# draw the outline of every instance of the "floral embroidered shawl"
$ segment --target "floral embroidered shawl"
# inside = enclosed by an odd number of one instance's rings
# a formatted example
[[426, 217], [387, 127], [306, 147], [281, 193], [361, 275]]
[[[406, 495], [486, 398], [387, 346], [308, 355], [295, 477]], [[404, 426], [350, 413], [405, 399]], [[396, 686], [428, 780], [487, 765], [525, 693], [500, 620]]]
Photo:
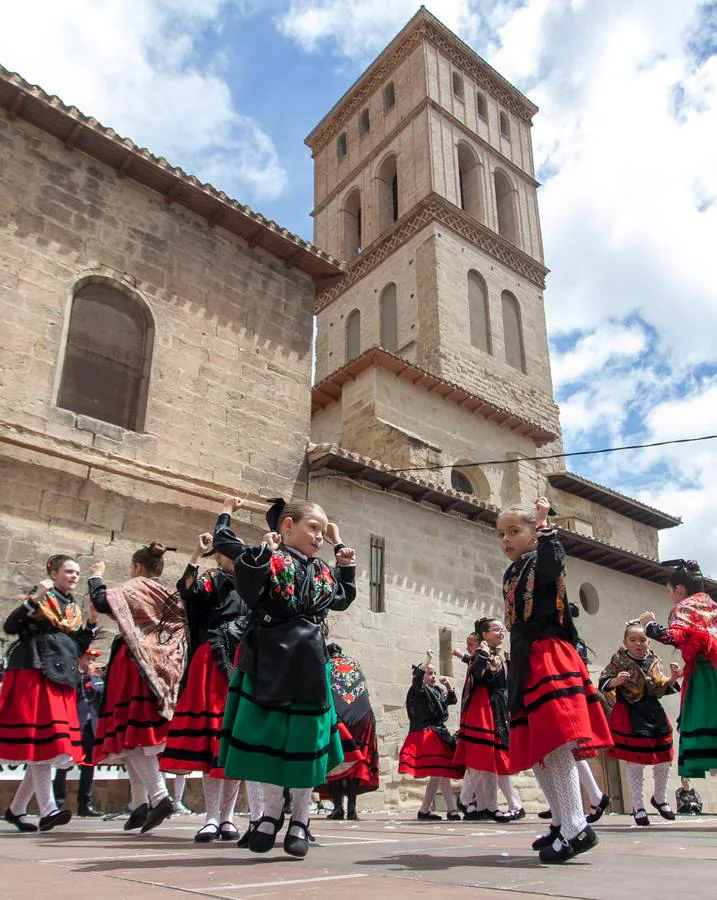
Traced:
[[70, 634], [78, 631], [82, 626], [82, 611], [72, 595], [63, 595], [54, 589], [49, 589], [42, 598], [33, 598], [33, 602], [36, 608], [32, 614], [32, 618], [46, 621], [53, 628], [62, 632]]
[[704, 656], [708, 658], [713, 667], [717, 668], [717, 604], [707, 593], [697, 593], [677, 603], [671, 612], [668, 622], [668, 631], [672, 643], [680, 649], [686, 665], [686, 677], [694, 667], [698, 656]]

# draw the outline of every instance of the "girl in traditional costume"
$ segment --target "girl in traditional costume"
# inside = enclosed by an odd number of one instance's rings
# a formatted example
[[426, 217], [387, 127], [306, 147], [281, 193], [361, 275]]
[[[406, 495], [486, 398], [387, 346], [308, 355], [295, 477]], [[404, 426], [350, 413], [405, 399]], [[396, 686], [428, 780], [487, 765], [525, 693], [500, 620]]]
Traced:
[[58, 810], [52, 791], [52, 767], [67, 768], [82, 761], [82, 742], [77, 713], [76, 691], [80, 676], [77, 660], [89, 646], [95, 634], [96, 612], [91, 606], [87, 622], [83, 627], [81, 610], [74, 596], [80, 572], [77, 562], [71, 556], [57, 555], [48, 560], [47, 569], [49, 576], [28, 594], [23, 604], [9, 615], [4, 625], [6, 633], [18, 637], [11, 648], [0, 692], [0, 761], [6, 763], [27, 763], [27, 770], [4, 817], [21, 832], [35, 832], [39, 828], [26, 817], [29, 801], [35, 794], [40, 814], [39, 831], [47, 831], [70, 822], [71, 814], [68, 810]]
[[461, 778], [464, 769], [453, 761], [455, 749], [455, 739], [445, 726], [449, 716], [448, 707], [457, 703], [457, 698], [452, 684], [447, 677], [439, 677], [432, 662], [433, 652], [428, 649], [426, 658], [421, 664], [413, 667], [412, 682], [406, 697], [406, 708], [409, 719], [409, 732], [400, 750], [398, 772], [417, 778], [429, 777], [421, 806], [417, 814], [418, 820], [440, 820], [441, 816], [430, 811], [439, 787], [444, 795], [448, 820], [460, 820], [461, 816], [457, 810], [451, 784], [451, 778]]
[[608, 721], [615, 746], [608, 750], [608, 756], [626, 761], [626, 772], [632, 798], [633, 816], [637, 825], [646, 826], [650, 824], [644, 802], [644, 771], [647, 766], [653, 766], [654, 792], [650, 802], [663, 818], [674, 821], [675, 815], [667, 800], [667, 786], [673, 754], [672, 727], [658, 699], [676, 691], [680, 668], [677, 664], [670, 664], [671, 673], [669, 679], [664, 674], [661, 661], [650, 648], [644, 627], [637, 620], [626, 625], [622, 646], [616, 652], [601, 674], [598, 683], [602, 692], [615, 692], [616, 700]]
[[379, 786], [379, 764], [375, 718], [371, 706], [365, 678], [357, 660], [345, 654], [340, 646], [333, 643], [328, 645], [330, 661], [330, 680], [333, 700], [337, 715], [345, 761], [350, 761], [353, 753], [354, 762], [351, 768], [338, 775], [330, 775], [325, 786], [320, 789], [320, 795], [330, 795], [335, 809], [326, 818], [337, 820], [344, 819], [343, 796], [347, 797], [346, 819], [358, 820], [356, 807], [357, 795], [377, 790]]
[[[272, 532], [259, 547], [245, 547], [236, 558], [234, 570], [236, 589], [251, 610], [251, 618], [230, 684], [220, 746], [220, 762], [227, 777], [263, 783], [265, 814], [247, 839], [250, 851], [269, 852], [283, 824], [283, 788], [292, 788], [292, 815], [283, 848], [291, 856], [304, 857], [308, 851], [309, 806], [312, 786], [325, 783], [327, 775], [344, 761], [328, 675], [328, 657], [321, 626], [330, 610], [346, 610], [355, 598], [355, 551], [338, 543], [338, 534], [321, 507], [310, 501], [286, 502], [276, 499], [266, 516]], [[317, 556], [326, 535], [336, 546], [336, 567], [331, 569]]]
[[471, 820], [490, 818], [500, 822], [511, 821], [512, 815], [498, 810], [498, 775], [507, 775], [509, 771], [509, 719], [507, 705], [507, 664], [501, 646], [505, 632], [504, 624], [493, 618], [483, 618], [475, 623], [475, 631], [479, 644], [470, 658], [462, 695], [460, 724], [453, 762], [466, 769], [460, 799], [465, 809], [464, 818]]
[[657, 623], [653, 612], [646, 612], [639, 619], [645, 626], [647, 636], [680, 649], [684, 662], [684, 680], [681, 701], [678, 770], [680, 775], [688, 778], [705, 776], [706, 772], [717, 768], [717, 604], [704, 590], [704, 579], [696, 561], [672, 560], [662, 564], [671, 568], [667, 577], [667, 588], [673, 607], [666, 627]]
[[[221, 534], [200, 534], [198, 544], [176, 588], [186, 607], [191, 642], [191, 659], [186, 680], [170, 726], [166, 745], [160, 764], [161, 771], [185, 775], [195, 770], [202, 773], [205, 802], [205, 823], [193, 839], [199, 843], [237, 839], [238, 835], [234, 822], [234, 810], [240, 782], [226, 777], [218, 762], [221, 727], [228, 688], [240, 635], [240, 623], [249, 611], [235, 589], [233, 573], [235, 557], [243, 545], [235, 539], [224, 541]], [[199, 573], [199, 560], [214, 554], [218, 567]]]
[[99, 612], [109, 614], [116, 622], [120, 633], [114, 641], [107, 670], [104, 699], [96, 731], [94, 763], [120, 763], [126, 767], [130, 782], [132, 812], [124, 826], [125, 831], [140, 828], [143, 833], [157, 826], [174, 811], [159, 763], [159, 755], [164, 749], [188, 659], [188, 631], [184, 607], [177, 593], [164, 586], [157, 580], [162, 573], [166, 548], [156, 541], [132, 554], [131, 579], [119, 587], [107, 589], [103, 580], [105, 564], [99, 561], [89, 568], [89, 589], [92, 602]]
[[501, 512], [497, 522], [497, 532], [502, 549], [512, 562], [504, 576], [505, 623], [511, 634], [508, 697], [511, 720], [510, 743], [510, 769], [515, 773], [531, 767], [549, 803], [553, 817], [549, 833], [532, 843], [544, 862], [560, 862], [592, 848], [599, 841], [583, 814], [577, 765], [573, 750], [577, 750], [582, 757], [612, 745], [609, 729], [596, 692], [586, 668], [575, 648], [577, 637], [565, 592], [564, 551], [556, 531], [546, 523], [551, 503], [542, 496], [536, 502], [534, 515], [514, 507]]

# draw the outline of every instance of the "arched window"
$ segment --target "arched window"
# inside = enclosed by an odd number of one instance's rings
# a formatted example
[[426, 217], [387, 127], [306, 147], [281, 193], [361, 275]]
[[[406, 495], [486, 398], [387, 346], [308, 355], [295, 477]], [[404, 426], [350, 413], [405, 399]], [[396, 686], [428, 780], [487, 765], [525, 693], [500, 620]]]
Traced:
[[454, 71], [452, 74], [452, 82], [453, 92], [456, 97], [461, 100], [464, 100], [464, 84], [463, 79], [459, 73]]
[[474, 490], [470, 480], [465, 473], [455, 466], [453, 466], [451, 470], [451, 486], [453, 490], [468, 494], [473, 494]]
[[395, 283], [390, 283], [383, 290], [381, 294], [379, 303], [380, 325], [380, 346], [391, 352], [395, 352], [398, 346], [397, 327], [397, 292]]
[[458, 461], [451, 467], [451, 487], [455, 490], [464, 493], [474, 495], [482, 501], [489, 501], [491, 494], [491, 490], [490, 485], [486, 477], [479, 467], [474, 465], [467, 466], [465, 462]]
[[361, 349], [361, 318], [359, 309], [354, 309], [349, 315], [346, 321], [346, 363], [348, 363], [360, 355]]
[[460, 143], [457, 150], [458, 160], [459, 188], [460, 205], [462, 209], [479, 220], [484, 221], [481, 178], [481, 167], [476, 156], [470, 147], [464, 143]]
[[351, 259], [361, 252], [362, 246], [361, 197], [359, 188], [354, 188], [345, 199], [343, 213], [343, 224], [344, 256], [347, 260]]
[[370, 116], [368, 108], [366, 108], [360, 113], [359, 120], [359, 135], [362, 136], [370, 131]]
[[346, 132], [342, 132], [337, 138], [336, 145], [337, 155], [337, 159], [340, 160], [346, 156], [347, 152], [347, 137]]
[[500, 235], [515, 245], [519, 245], [518, 227], [517, 192], [506, 174], [501, 169], [495, 169], [494, 178], [498, 224], [498, 231]]
[[479, 117], [487, 121], [488, 115], [488, 111], [486, 95], [482, 92], [478, 91], [476, 95], [476, 99], [477, 111]]
[[134, 431], [141, 431], [144, 427], [150, 366], [153, 346], [153, 325], [149, 311], [139, 299], [117, 289], [108, 283], [99, 281], [85, 284], [76, 291], [72, 302], [67, 340], [57, 401], [58, 406]]
[[485, 281], [477, 271], [471, 270], [468, 274], [467, 281], [469, 314], [470, 336], [471, 345], [487, 353], [491, 352], [490, 332], [487, 289]]
[[397, 169], [397, 159], [395, 154], [390, 154], [385, 158], [380, 167], [377, 174], [378, 182], [379, 231], [382, 232], [388, 228], [397, 221], [399, 213], [398, 204], [398, 195], [399, 191]]
[[383, 88], [383, 106], [384, 114], [388, 113], [395, 105], [395, 86], [393, 81], [391, 81]]
[[525, 358], [520, 310], [519, 304], [514, 295], [507, 291], [502, 292], [502, 311], [504, 335], [505, 355], [506, 362], [520, 371], [526, 372]]
[[508, 116], [505, 112], [501, 111], [499, 115], [500, 132], [503, 137], [509, 140], [511, 136], [510, 129], [510, 121]]

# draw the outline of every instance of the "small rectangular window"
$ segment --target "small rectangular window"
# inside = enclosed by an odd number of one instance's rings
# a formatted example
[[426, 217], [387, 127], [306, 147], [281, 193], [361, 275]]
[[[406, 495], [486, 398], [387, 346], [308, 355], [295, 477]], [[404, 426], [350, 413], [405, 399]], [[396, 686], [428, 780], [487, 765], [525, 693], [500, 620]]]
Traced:
[[487, 120], [488, 116], [487, 100], [485, 94], [479, 91], [476, 96], [477, 109], [477, 113], [480, 118]]
[[337, 159], [341, 160], [347, 153], [347, 137], [345, 131], [338, 136], [336, 144], [337, 154]]
[[394, 82], [390, 82], [384, 87], [383, 94], [383, 105], [384, 113], [389, 112], [395, 105], [395, 89]]
[[500, 131], [502, 136], [509, 140], [510, 140], [510, 123], [507, 113], [500, 111]]
[[458, 72], [452, 72], [452, 80], [453, 92], [456, 97], [462, 101], [464, 100], [464, 84], [463, 79]]
[[370, 131], [370, 122], [369, 111], [366, 107], [360, 114], [359, 119], [359, 135], [362, 136]]
[[374, 612], [385, 612], [384, 556], [385, 542], [383, 537], [375, 536], [372, 535], [370, 541], [370, 571], [369, 575], [370, 593], [370, 610]]
[[453, 677], [453, 654], [452, 656], [453, 644], [452, 631], [446, 627], [439, 630], [439, 673], [444, 676]]

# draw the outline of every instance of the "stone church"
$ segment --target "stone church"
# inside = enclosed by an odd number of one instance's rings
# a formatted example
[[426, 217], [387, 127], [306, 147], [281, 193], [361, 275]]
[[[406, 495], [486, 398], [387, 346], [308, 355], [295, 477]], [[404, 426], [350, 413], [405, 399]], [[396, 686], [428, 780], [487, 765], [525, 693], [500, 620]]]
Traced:
[[[649, 607], [665, 618], [669, 606], [658, 558], [658, 532], [681, 520], [570, 472], [561, 458], [560, 414], [553, 397], [544, 309], [545, 275], [531, 136], [536, 107], [423, 7], [306, 138], [315, 163], [314, 243], [308, 242], [0, 67], [0, 327], [2, 407], [0, 418], [0, 593], [3, 617], [40, 576], [49, 553], [72, 552], [84, 567], [93, 559], [107, 560], [109, 581], [125, 577], [133, 549], [154, 538], [177, 547], [166, 577], [177, 578], [200, 532], [209, 529], [226, 493], [247, 498], [236, 528], [250, 542], [264, 532], [265, 497], [307, 495], [324, 506], [358, 554], [358, 598], [349, 611], [331, 619], [332, 637], [363, 664], [379, 725], [382, 789], [364, 805], [375, 808], [411, 805], [419, 787], [397, 775], [398, 751], [408, 725], [403, 705], [413, 663], [433, 647], [443, 673], [462, 681], [461, 665], [451, 656], [480, 615], [500, 613], [503, 560], [493, 530], [499, 508], [547, 494], [556, 509], [566, 550], [569, 594], [582, 607], [578, 627], [595, 654], [590, 667], [598, 672], [622, 638], [622, 622]], [[619, 767], [601, 758], [594, 766], [619, 811], [625, 786]], [[516, 779], [526, 807], [541, 802], [530, 777]], [[698, 789], [715, 804], [717, 791], [699, 783]]]

